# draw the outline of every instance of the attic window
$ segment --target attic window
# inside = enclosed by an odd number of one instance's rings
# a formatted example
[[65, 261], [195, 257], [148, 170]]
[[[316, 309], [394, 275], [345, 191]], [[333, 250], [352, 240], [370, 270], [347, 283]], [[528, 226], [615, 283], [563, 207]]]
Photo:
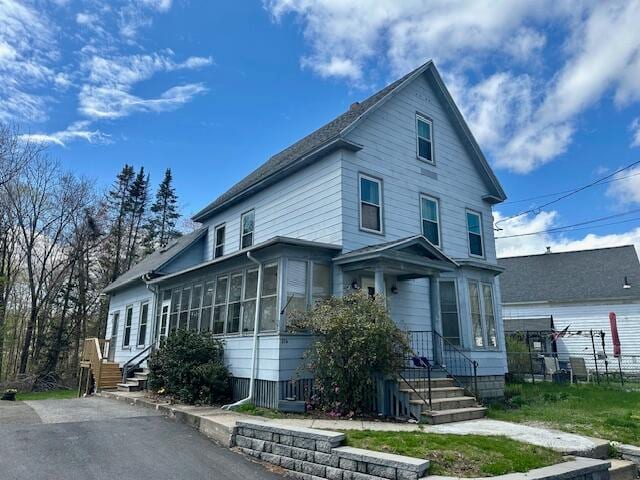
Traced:
[[417, 155], [420, 159], [430, 163], [434, 163], [433, 156], [433, 125], [432, 121], [418, 114], [416, 117], [417, 147]]

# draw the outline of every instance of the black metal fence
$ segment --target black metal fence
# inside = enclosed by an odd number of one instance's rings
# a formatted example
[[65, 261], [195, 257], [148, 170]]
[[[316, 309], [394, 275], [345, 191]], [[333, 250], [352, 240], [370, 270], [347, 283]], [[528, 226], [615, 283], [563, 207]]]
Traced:
[[605, 332], [597, 330], [588, 330], [577, 332], [564, 332], [566, 336], [550, 331], [530, 331], [512, 332], [506, 335], [506, 346], [509, 377], [516, 380], [533, 382], [542, 381], [553, 381], [559, 383], [581, 382], [585, 381], [599, 383], [640, 381], [640, 356], [632, 355], [614, 355], [613, 351], [608, 351], [607, 344], [604, 340]]

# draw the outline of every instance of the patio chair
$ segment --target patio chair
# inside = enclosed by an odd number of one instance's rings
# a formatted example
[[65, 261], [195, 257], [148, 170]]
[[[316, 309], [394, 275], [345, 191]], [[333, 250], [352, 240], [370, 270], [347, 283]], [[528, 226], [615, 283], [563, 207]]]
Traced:
[[569, 357], [569, 359], [571, 370], [571, 382], [575, 384], [575, 379], [583, 379], [590, 383], [590, 373], [587, 369], [585, 359], [582, 357]]

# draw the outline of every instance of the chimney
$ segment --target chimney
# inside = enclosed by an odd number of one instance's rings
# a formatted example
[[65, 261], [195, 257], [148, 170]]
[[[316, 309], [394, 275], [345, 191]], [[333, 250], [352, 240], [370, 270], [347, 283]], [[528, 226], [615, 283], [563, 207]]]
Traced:
[[552, 253], [551, 251], [551, 247], [549, 246], [546, 247], [546, 252], [544, 253], [548, 254]]
[[350, 107], [350, 110], [353, 110], [359, 107], [360, 105], [360, 103], [356, 101], [357, 102], [352, 103]]

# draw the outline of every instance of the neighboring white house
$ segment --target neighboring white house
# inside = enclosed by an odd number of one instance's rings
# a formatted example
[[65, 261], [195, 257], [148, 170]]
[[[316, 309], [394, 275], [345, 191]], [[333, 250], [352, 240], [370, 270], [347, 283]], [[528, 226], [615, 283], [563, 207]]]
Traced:
[[[269, 406], [303, 388], [294, 376], [310, 337], [288, 332], [287, 321], [290, 311], [309, 308], [315, 300], [361, 287], [385, 295], [390, 313], [401, 328], [415, 332], [417, 354], [433, 357], [433, 344], [443, 343], [446, 351], [463, 354], [477, 363], [481, 396], [501, 396], [506, 368], [497, 265], [492, 224], [492, 206], [506, 197], [432, 62], [428, 62], [360, 103], [354, 103], [345, 113], [276, 155], [192, 217], [202, 227], [142, 261], [106, 288], [110, 301], [107, 335], [112, 337], [113, 358], [121, 364], [178, 327], [211, 330], [226, 342], [225, 357], [234, 378], [234, 397], [245, 395], [252, 374], [253, 330], [256, 308], [259, 320], [256, 372], [257, 401]], [[446, 368], [446, 362], [434, 357], [433, 361]]]
[[[506, 331], [551, 331], [551, 325], [556, 332], [568, 331], [556, 341], [558, 358], [565, 363], [570, 355], [584, 357], [588, 368], [595, 369], [593, 351], [595, 346], [596, 356], [603, 351], [601, 339], [597, 334], [593, 345], [590, 332], [604, 332], [605, 350], [613, 369], [619, 368], [614, 358], [609, 313], [615, 313], [622, 354], [622, 368], [629, 373], [640, 373], [640, 264], [634, 245], [619, 247], [505, 258], [501, 258], [497, 261], [505, 270], [501, 277], [503, 317]], [[599, 368], [603, 366], [602, 355]]]

